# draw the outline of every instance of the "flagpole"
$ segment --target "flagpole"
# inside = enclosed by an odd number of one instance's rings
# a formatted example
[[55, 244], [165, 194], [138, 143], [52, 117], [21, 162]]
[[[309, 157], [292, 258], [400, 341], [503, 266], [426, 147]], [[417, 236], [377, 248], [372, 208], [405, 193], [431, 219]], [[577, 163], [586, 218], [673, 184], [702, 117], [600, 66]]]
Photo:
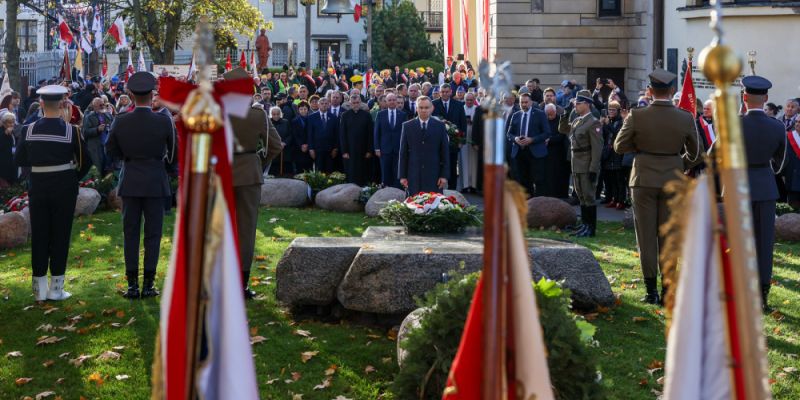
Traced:
[[763, 336], [760, 295], [757, 290], [757, 261], [755, 249], [748, 178], [748, 166], [744, 149], [744, 142], [734, 94], [731, 90], [731, 84], [741, 73], [742, 63], [731, 47], [722, 44], [721, 0], [715, 0], [711, 16], [711, 25], [716, 34], [714, 41], [700, 53], [700, 64], [705, 75], [717, 88], [713, 97], [715, 101], [715, 124], [717, 128], [719, 149], [716, 153], [720, 179], [724, 188], [723, 205], [724, 211], [724, 230], [729, 246], [721, 251], [730, 269], [722, 272], [724, 286], [729, 293], [725, 300], [727, 315], [729, 350], [735, 400], [758, 400], [771, 398], [767, 380], [766, 342]]
[[505, 139], [502, 114], [502, 102], [503, 94], [510, 89], [509, 63], [497, 67], [494, 75], [490, 77], [490, 64], [483, 60], [479, 68], [482, 83], [486, 84], [488, 97], [482, 104], [486, 111], [484, 143], [484, 245], [482, 279], [484, 287], [483, 297], [484, 313], [483, 330], [484, 328], [482, 400], [502, 400], [507, 392], [505, 378], [505, 348], [507, 308], [506, 262], [507, 252], [505, 241], [505, 222], [503, 200], [505, 174]]

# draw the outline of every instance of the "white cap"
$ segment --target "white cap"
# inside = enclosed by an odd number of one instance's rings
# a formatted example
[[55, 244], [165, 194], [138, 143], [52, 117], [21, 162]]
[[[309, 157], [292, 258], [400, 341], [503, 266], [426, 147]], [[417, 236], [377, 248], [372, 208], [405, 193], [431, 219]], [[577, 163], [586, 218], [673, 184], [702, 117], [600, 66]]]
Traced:
[[48, 85], [41, 88], [37, 89], [37, 94], [44, 100], [56, 101], [64, 98], [62, 97], [68, 93], [67, 88], [59, 85]]

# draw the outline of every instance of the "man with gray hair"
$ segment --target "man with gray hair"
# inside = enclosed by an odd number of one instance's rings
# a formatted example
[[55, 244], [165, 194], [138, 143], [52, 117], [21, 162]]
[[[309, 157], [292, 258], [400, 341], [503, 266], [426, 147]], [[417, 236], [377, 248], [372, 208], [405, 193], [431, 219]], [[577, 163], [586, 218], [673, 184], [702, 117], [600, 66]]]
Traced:
[[91, 111], [86, 114], [83, 123], [83, 135], [86, 140], [87, 147], [89, 151], [89, 156], [99, 175], [103, 176], [105, 171], [106, 159], [103, 143], [106, 141], [112, 120], [111, 114], [105, 109], [101, 98], [97, 97], [91, 101]]

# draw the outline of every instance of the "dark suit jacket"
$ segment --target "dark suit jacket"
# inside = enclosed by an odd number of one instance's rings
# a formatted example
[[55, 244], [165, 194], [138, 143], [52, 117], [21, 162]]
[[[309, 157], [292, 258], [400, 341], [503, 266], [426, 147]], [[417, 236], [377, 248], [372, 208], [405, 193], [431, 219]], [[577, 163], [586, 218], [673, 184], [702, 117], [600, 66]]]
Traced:
[[423, 134], [420, 119], [415, 119], [404, 123], [402, 129], [400, 147], [398, 175], [399, 179], [408, 179], [408, 193], [413, 195], [422, 192], [442, 192], [437, 186], [438, 178], [449, 178], [449, 141], [444, 123], [433, 118], [429, 118], [427, 125], [427, 132]]
[[464, 103], [463, 103], [451, 98], [449, 102], [447, 113], [445, 110], [444, 102], [440, 99], [434, 100], [433, 102], [434, 108], [433, 115], [444, 119], [456, 125], [459, 131], [466, 132], [466, 116], [464, 110]]
[[308, 137], [308, 145], [310, 150], [321, 151], [330, 151], [339, 147], [339, 119], [333, 115], [329, 110], [327, 113], [327, 119], [324, 123], [321, 115], [319, 111], [312, 114], [308, 117], [309, 128]]
[[174, 131], [171, 119], [162, 113], [153, 112], [150, 108], [137, 107], [133, 110], [119, 116], [113, 121], [106, 146], [106, 150], [109, 155], [124, 162], [120, 178], [118, 193], [120, 197], [165, 197], [171, 195], [169, 182], [164, 164], [164, 158], [173, 159], [175, 148], [175, 140]]
[[749, 165], [748, 172], [751, 201], [768, 201], [778, 199], [779, 195], [773, 171], [769, 164], [771, 160], [775, 160], [777, 165], [783, 160], [787, 136], [783, 125], [778, 121], [766, 115], [763, 111], [754, 110], [741, 117], [746, 156]]
[[414, 102], [409, 99], [406, 99], [404, 103], [403, 110], [406, 114], [408, 120], [410, 120], [416, 118], [417, 116], [415, 105], [413, 110], [412, 112], [412, 107], [411, 103]]
[[402, 125], [406, 120], [406, 114], [400, 110], [395, 110], [395, 124], [393, 128], [390, 124], [389, 117], [389, 110], [382, 110], [378, 112], [374, 128], [374, 138], [375, 150], [379, 150], [385, 154], [395, 153], [399, 152], [401, 134], [402, 130]]
[[520, 136], [522, 119], [524, 113], [521, 110], [515, 113], [512, 117], [506, 133], [507, 140], [512, 143], [511, 154], [511, 158], [516, 158], [520, 150], [528, 150], [533, 157], [538, 158], [542, 158], [547, 156], [547, 146], [545, 142], [552, 134], [546, 115], [543, 111], [533, 108], [529, 112], [527, 136], [533, 139], [533, 143], [524, 149], [519, 146], [514, 140], [516, 137]]

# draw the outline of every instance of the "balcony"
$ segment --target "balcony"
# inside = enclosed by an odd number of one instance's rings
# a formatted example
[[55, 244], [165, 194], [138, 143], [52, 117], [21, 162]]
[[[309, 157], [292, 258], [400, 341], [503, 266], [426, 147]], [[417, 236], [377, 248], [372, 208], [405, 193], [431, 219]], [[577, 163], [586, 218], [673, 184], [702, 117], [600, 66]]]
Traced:
[[443, 13], [441, 12], [424, 11], [420, 13], [425, 25], [426, 30], [431, 31], [441, 31], [443, 28]]

